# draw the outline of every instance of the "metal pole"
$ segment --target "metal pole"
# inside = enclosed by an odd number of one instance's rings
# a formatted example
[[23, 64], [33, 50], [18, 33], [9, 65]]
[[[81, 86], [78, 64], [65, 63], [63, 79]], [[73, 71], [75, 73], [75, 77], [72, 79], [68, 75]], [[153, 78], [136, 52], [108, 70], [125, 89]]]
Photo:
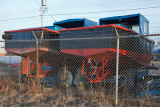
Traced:
[[36, 62], [37, 71], [36, 69], [37, 74], [36, 72], [37, 78], [37, 92], [39, 92], [39, 55], [38, 57], [39, 53], [39, 51], [38, 47], [39, 49], [38, 44], [38, 40], [34, 32], [32, 31], [33, 34], [36, 40], [36, 56], [37, 64]]
[[39, 55], [38, 57], [39, 53], [39, 51], [38, 47], [39, 49], [38, 44], [38, 40], [36, 40], [36, 53], [37, 65], [36, 63], [37, 69], [37, 92], [39, 92]]
[[41, 27], [43, 27], [43, 0], [41, 0]]
[[117, 47], [116, 60], [116, 89], [115, 94], [116, 92], [115, 99], [115, 106], [117, 107], [118, 103], [118, 75], [119, 61], [119, 35], [117, 30], [115, 26], [115, 29], [117, 37]]
[[[43, 28], [43, 0], [41, 0], [41, 28]], [[43, 39], [43, 29], [42, 32], [41, 39]]]

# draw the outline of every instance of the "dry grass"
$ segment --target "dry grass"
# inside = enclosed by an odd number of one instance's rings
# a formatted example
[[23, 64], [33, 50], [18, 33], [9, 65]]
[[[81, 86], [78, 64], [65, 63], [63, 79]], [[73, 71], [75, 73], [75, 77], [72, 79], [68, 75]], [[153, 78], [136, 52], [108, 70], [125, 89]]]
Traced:
[[[52, 88], [44, 88], [38, 93], [36, 92], [37, 88], [34, 82], [33, 84], [28, 86], [29, 85], [23, 84], [19, 85], [18, 81], [19, 80], [14, 78], [8, 77], [1, 77], [0, 86], [0, 105], [3, 106], [17, 106], [28, 105], [26, 106], [34, 105], [38, 106], [39, 105], [45, 105], [43, 106], [49, 105], [47, 106], [54, 105], [60, 105], [69, 107], [70, 106], [74, 106], [78, 105], [83, 107], [83, 106], [92, 104], [98, 106], [96, 105], [100, 105], [102, 106], [106, 104], [110, 107], [111, 103], [109, 105], [109, 99], [105, 99], [105, 97], [99, 97], [99, 95], [98, 94], [94, 92], [94, 94], [97, 96], [78, 95], [77, 95], [73, 92], [74, 88], [65, 88], [65, 91], [61, 89], [56, 87]], [[101, 93], [101, 95], [104, 95], [104, 93]], [[104, 103], [101, 102], [106, 102]]]
[[[90, 106], [99, 107], [113, 107], [115, 100], [114, 92], [113, 88], [106, 91], [108, 92], [106, 95], [105, 88], [103, 87], [97, 86], [96, 91], [94, 90], [85, 90], [85, 92], [76, 90], [75, 87], [69, 87], [71, 88], [63, 87], [64, 88], [56, 87], [51, 88], [41, 87], [39, 94], [37, 91], [37, 87], [35, 82], [33, 82], [30, 85], [21, 83], [20, 85], [17, 76], [13, 77], [8, 76], [6, 77], [1, 77], [0, 86], [0, 105], [3, 106], [16, 106], [14, 107], [21, 106], [47, 106], [49, 107], [54, 106], [73, 107], [77, 106], [82, 107], [87, 106], [92, 107]], [[119, 100], [119, 106], [122, 107], [140, 107], [141, 104], [145, 107], [158, 107], [159, 105], [156, 100], [151, 99], [151, 97], [149, 96], [142, 98], [136, 99], [138, 98], [129, 97], [126, 91], [123, 91], [123, 93], [121, 93], [121, 97]]]

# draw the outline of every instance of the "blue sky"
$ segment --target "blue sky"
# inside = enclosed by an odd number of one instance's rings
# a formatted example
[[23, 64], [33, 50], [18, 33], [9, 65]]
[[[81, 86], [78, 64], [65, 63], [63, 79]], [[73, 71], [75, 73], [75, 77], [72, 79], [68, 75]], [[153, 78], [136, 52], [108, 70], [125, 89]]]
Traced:
[[[123, 15], [140, 13], [144, 15], [150, 22], [150, 31], [151, 33], [158, 32], [160, 29], [160, 11], [160, 7], [158, 8], [147, 9], [141, 10], [120, 11], [110, 12], [83, 14], [62, 15], [56, 15], [59, 14], [75, 13], [94, 12], [103, 11], [122, 10], [127, 9], [142, 8], [149, 7], [160, 6], [160, 1], [158, 0], [47, 0], [47, 7], [48, 13], [44, 14], [47, 15], [52, 14], [52, 18], [51, 16], [44, 16], [44, 26], [51, 26], [55, 20], [58, 21], [71, 18], [87, 18], [98, 22], [98, 19], [101, 18], [115, 16]], [[28, 28], [39, 27], [41, 26], [41, 21], [40, 17], [36, 17], [20, 19], [14, 20], [17, 18], [27, 17], [40, 15], [41, 14], [40, 10], [40, 6], [41, 0], [3, 0], [2, 2], [1, 0], [0, 13], [0, 35], [2, 35], [4, 31]]]

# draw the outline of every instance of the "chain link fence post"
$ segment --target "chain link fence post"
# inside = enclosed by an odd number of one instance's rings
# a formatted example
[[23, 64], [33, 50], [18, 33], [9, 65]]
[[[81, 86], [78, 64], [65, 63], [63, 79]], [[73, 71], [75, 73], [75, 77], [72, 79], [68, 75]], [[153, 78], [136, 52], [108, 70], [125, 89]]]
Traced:
[[36, 40], [36, 56], [37, 64], [36, 62], [37, 69], [36, 73], [37, 71], [37, 93], [39, 93], [39, 81], [40, 83], [39, 76], [39, 45], [38, 47], [39, 43], [38, 45], [38, 40]]
[[119, 35], [117, 31], [116, 26], [115, 29], [117, 37], [117, 47], [116, 60], [116, 85], [115, 98], [115, 106], [117, 107], [118, 103], [118, 75], [119, 61]]
[[37, 82], [37, 93], [39, 93], [39, 84], [40, 86], [39, 81], [40, 83], [39, 76], [39, 45], [38, 47], [39, 43], [39, 42], [34, 32], [32, 31], [33, 34], [36, 40], [36, 61], [37, 59], [36, 63], [37, 61], [36, 65], [37, 71], [36, 69], [37, 74], [36, 72]]

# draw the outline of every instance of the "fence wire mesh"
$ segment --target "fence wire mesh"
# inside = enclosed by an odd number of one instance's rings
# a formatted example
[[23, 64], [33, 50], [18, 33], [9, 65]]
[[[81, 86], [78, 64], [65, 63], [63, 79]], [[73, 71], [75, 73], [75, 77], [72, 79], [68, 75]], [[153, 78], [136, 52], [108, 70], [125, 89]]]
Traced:
[[[144, 37], [131, 33], [124, 33], [120, 30], [118, 35], [115, 33], [111, 34], [110, 29], [101, 29], [93, 32], [92, 30], [81, 32], [82, 31], [62, 32], [60, 33], [60, 37], [55, 34], [44, 32], [43, 39], [38, 32], [34, 32], [38, 41], [36, 41], [33, 32], [26, 31], [21, 34], [18, 33], [10, 39], [0, 42], [5, 48], [1, 47], [0, 58], [0, 97], [1, 99], [0, 104], [3, 106], [9, 106], [13, 105], [17, 106], [21, 105], [26, 106], [65, 106], [63, 105], [72, 106], [106, 106], [110, 107], [114, 106], [116, 93], [116, 63], [117, 59], [116, 55], [117, 49], [117, 35], [119, 38], [119, 44], [118, 87], [118, 106], [138, 106], [136, 107], [144, 106], [160, 106], [160, 75], [159, 66], [160, 68], [159, 52], [160, 46], [154, 49], [154, 43], [148, 36]], [[27, 35], [27, 32], [29, 36], [21, 36], [16, 39], [17, 35]], [[155, 42], [159, 41], [159, 36], [156, 36]]]

